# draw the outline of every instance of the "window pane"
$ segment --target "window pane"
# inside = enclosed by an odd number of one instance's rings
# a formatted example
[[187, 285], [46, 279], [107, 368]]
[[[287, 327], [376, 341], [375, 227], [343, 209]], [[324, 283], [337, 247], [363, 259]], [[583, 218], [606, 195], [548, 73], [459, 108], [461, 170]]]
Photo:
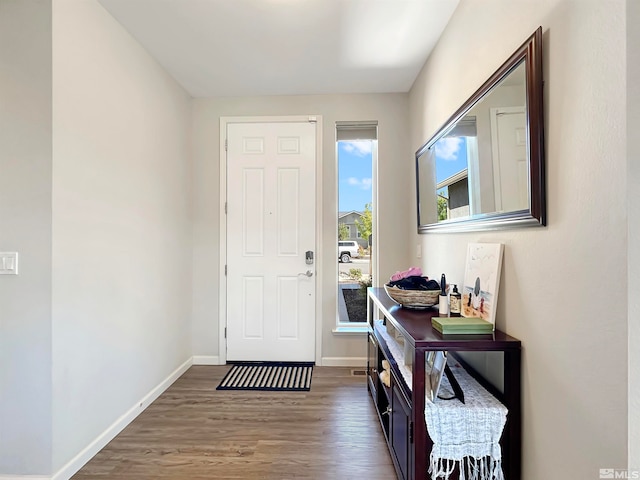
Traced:
[[368, 240], [371, 236], [372, 220], [372, 196], [373, 146], [374, 138], [359, 138], [359, 134], [368, 135], [375, 134], [375, 127], [348, 129], [344, 131], [339, 125], [337, 146], [338, 156], [338, 221], [345, 226], [341, 229], [350, 236], [346, 239], [341, 236], [341, 240], [351, 240], [338, 243], [351, 244], [339, 247], [338, 309], [340, 323], [361, 323], [367, 321], [366, 310], [366, 287], [371, 284], [371, 261]]

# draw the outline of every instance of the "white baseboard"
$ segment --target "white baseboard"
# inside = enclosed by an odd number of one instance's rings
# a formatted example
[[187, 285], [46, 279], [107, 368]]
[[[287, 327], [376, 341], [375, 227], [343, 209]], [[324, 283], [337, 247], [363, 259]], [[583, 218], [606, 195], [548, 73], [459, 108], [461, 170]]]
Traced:
[[367, 357], [322, 357], [322, 366], [328, 366], [351, 367], [366, 367], [367, 363]]
[[[170, 386], [176, 380], [193, 364], [193, 357], [190, 357], [164, 380], [154, 388], [109, 427], [92, 442], [51, 477], [51, 480], [67, 480], [78, 471], [109, 442], [116, 436]], [[15, 477], [20, 479], [25, 478], [50, 478], [48, 477]]]
[[193, 358], [193, 365], [221, 365], [219, 356], [199, 355], [195, 355], [191, 358]]

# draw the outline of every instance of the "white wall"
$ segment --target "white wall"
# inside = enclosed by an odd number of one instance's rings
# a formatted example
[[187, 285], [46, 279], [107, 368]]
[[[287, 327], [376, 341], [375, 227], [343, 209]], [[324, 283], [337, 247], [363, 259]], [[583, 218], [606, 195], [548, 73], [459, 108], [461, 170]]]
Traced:
[[[524, 479], [595, 478], [599, 467], [623, 467], [627, 461], [627, 303], [629, 312], [629, 345], [638, 345], [636, 285], [640, 285], [638, 253], [629, 248], [629, 298], [623, 282], [627, 275], [627, 212], [630, 246], [639, 238], [636, 188], [609, 188], [613, 185], [634, 185], [640, 177], [632, 159], [639, 152], [629, 143], [628, 181], [624, 147], [624, 1], [463, 1], [409, 96], [400, 94], [195, 99], [192, 119], [189, 98], [124, 30], [93, 0], [53, 0], [53, 87], [51, 71], [51, 4], [37, 0], [1, 0], [0, 5], [0, 147], [0, 249], [21, 252], [20, 276], [0, 279], [0, 474], [47, 474], [61, 467], [191, 355], [217, 355], [219, 124], [219, 116], [320, 114], [324, 116], [323, 169], [323, 358], [364, 357], [363, 338], [334, 336], [335, 306], [336, 171], [333, 129], [337, 120], [379, 120], [381, 279], [410, 264], [418, 242], [422, 247], [425, 271], [434, 276], [446, 270], [451, 281], [462, 276], [466, 244], [470, 241], [502, 241], [506, 246], [498, 312], [498, 327], [523, 340]], [[415, 220], [413, 153], [539, 24], [544, 26], [549, 227], [473, 234], [411, 236]], [[630, 348], [629, 466], [640, 465], [638, 354]], [[637, 78], [638, 61], [629, 56], [629, 77]], [[637, 111], [629, 110], [629, 129], [638, 124]], [[639, 40], [629, 27], [629, 45]], [[637, 87], [628, 93], [630, 102], [638, 97]], [[611, 275], [621, 287], [609, 290]], [[195, 149], [191, 172], [190, 145]], [[194, 216], [190, 217], [191, 188]]]
[[637, 293], [640, 288], [640, 221], [640, 190], [637, 186], [640, 182], [640, 144], [637, 140], [637, 133], [640, 129], [640, 51], [637, 47], [640, 43], [640, 31], [637, 27], [640, 23], [640, 3], [635, 0], [627, 0], [627, 49], [627, 156], [628, 174], [627, 178], [629, 246], [628, 298], [629, 309], [628, 316], [629, 338], [628, 342], [629, 364], [629, 416], [628, 420], [629, 430], [629, 468], [640, 470], [640, 351], [638, 347], [640, 343], [640, 298]]
[[20, 256], [19, 276], [0, 276], [0, 403], [0, 474], [42, 474], [49, 472], [51, 459], [51, 160], [52, 150], [51, 125], [51, 2], [32, 0], [0, 0], [0, 251], [18, 251]]
[[337, 236], [337, 214], [335, 121], [356, 121], [377, 120], [379, 140], [378, 194], [380, 225], [380, 251], [385, 252], [380, 261], [380, 278], [387, 278], [393, 273], [408, 266], [408, 250], [411, 238], [406, 232], [410, 232], [414, 221], [410, 209], [415, 200], [414, 195], [412, 150], [409, 143], [407, 94], [385, 94], [381, 95], [337, 95], [194, 99], [193, 149], [194, 153], [194, 242], [193, 355], [218, 355], [219, 223], [219, 169], [220, 165], [219, 120], [220, 116], [323, 115], [322, 220], [323, 258], [318, 258], [322, 290], [323, 353], [322, 358], [366, 357], [366, 343], [363, 336], [337, 336], [330, 331], [335, 327], [337, 307], [337, 260], [334, 256]]
[[190, 357], [191, 239], [190, 195], [191, 181], [190, 142], [191, 105], [189, 96], [95, 0], [54, 0], [53, 5], [53, 446], [53, 471], [59, 469]]
[[612, 467], [625, 468], [627, 461], [627, 217], [625, 127], [625, 32], [624, 1], [496, 0], [462, 1], [410, 93], [411, 146], [416, 149], [459, 107], [540, 24], [544, 32], [544, 60], [548, 227], [467, 234], [429, 234], [415, 238], [429, 254], [423, 263], [427, 273], [447, 272], [451, 283], [463, 278], [466, 244], [473, 241], [504, 242], [505, 252], [497, 314], [497, 327], [523, 341], [523, 480], [597, 478], [599, 468]]

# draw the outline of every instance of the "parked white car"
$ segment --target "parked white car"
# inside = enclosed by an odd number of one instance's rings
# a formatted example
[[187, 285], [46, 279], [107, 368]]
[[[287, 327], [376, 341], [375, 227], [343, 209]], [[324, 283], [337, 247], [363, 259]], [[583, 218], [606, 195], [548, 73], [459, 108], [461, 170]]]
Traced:
[[338, 241], [338, 258], [340, 262], [347, 263], [351, 262], [351, 258], [357, 258], [359, 255], [359, 244], [355, 241]]

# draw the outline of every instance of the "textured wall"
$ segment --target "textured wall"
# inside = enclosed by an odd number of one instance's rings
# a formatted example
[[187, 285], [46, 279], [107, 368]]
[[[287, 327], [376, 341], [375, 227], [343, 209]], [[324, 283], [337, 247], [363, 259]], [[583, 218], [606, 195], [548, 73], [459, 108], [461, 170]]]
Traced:
[[541, 24], [544, 34], [544, 60], [547, 173], [548, 227], [467, 234], [429, 234], [415, 238], [429, 254], [424, 260], [425, 270], [431, 274], [447, 273], [453, 283], [462, 279], [467, 242], [504, 242], [505, 251], [497, 314], [497, 327], [523, 341], [523, 479], [597, 478], [599, 468], [626, 466], [627, 462], [627, 230], [627, 173], [625, 141], [625, 1], [531, 1], [491, 0], [481, 2], [468, 0], [462, 1], [410, 93], [412, 144], [415, 149], [431, 135]]
[[637, 294], [640, 284], [640, 219], [640, 189], [636, 188], [640, 181], [640, 145], [635, 139], [640, 127], [640, 51], [637, 46], [640, 45], [640, 31], [636, 26], [640, 24], [640, 3], [634, 0], [628, 0], [626, 24], [627, 40], [627, 130], [628, 174], [627, 178], [628, 206], [628, 242], [629, 248], [628, 297], [629, 307], [628, 316], [629, 338], [628, 344], [629, 350], [629, 416], [628, 420], [629, 430], [629, 468], [640, 470], [640, 351], [638, 347], [640, 343], [640, 298]]
[[191, 229], [190, 97], [95, 0], [55, 0], [53, 10], [53, 364], [53, 468], [56, 472], [190, 357]]
[[49, 473], [51, 463], [51, 206], [51, 170], [52, 152], [51, 117], [51, 2], [39, 0], [0, 0], [0, 251], [17, 251], [19, 255], [19, 276], [0, 275], [0, 399], [0, 474], [32, 475]]

